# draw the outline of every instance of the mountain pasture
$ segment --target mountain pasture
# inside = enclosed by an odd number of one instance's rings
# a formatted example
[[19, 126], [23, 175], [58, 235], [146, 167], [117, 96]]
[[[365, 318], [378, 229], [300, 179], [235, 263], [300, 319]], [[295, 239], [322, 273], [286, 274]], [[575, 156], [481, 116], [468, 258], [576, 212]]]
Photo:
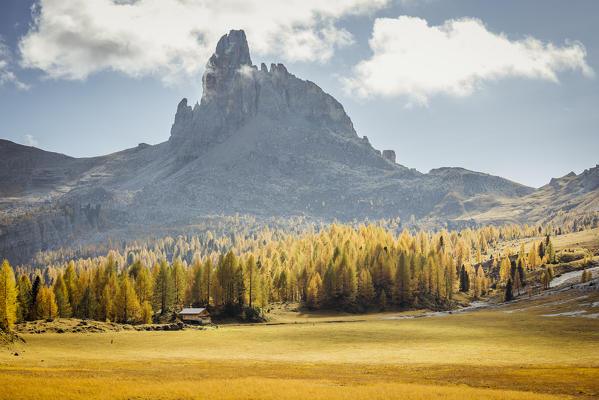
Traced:
[[488, 310], [434, 317], [394, 320], [382, 319], [397, 314], [383, 313], [358, 316], [319, 313], [312, 314], [284, 311], [278, 315], [280, 324], [228, 325], [204, 330], [188, 329], [181, 331], [109, 331], [101, 333], [61, 333], [23, 334], [26, 343], [15, 344], [0, 351], [0, 397], [14, 399], [52, 398], [75, 399], [79, 398], [116, 399], [144, 398], [157, 399], [225, 398], [282, 399], [398, 398], [407, 399], [548, 399], [591, 398], [599, 395], [599, 319], [570, 316], [544, 317], [555, 309], [560, 312], [599, 305], [599, 292], [590, 288], [585, 291], [575, 290]]

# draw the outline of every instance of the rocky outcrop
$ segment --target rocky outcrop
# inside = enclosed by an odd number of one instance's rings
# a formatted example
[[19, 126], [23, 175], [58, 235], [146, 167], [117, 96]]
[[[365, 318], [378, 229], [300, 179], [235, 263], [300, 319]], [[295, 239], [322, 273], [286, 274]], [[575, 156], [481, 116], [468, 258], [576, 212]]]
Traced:
[[586, 170], [582, 172], [580, 178], [581, 184], [585, 191], [589, 192], [595, 190], [599, 188], [599, 164], [594, 167]]
[[393, 163], [396, 163], [396, 155], [394, 150], [383, 150], [382, 154], [383, 158], [384, 158]]

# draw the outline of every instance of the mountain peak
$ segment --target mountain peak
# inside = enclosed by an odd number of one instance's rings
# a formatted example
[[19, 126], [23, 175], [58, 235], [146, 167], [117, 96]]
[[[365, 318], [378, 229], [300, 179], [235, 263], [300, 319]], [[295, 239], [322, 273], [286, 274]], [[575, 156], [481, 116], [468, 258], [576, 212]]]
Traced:
[[310, 132], [325, 135], [334, 134], [353, 139], [358, 139], [350, 119], [346, 114], [341, 104], [312, 82], [299, 79], [289, 72], [283, 64], [271, 64], [270, 71], [263, 62], [260, 69], [252, 64], [247, 39], [243, 30], [232, 30], [219, 40], [214, 53], [207, 62], [203, 79], [203, 92], [199, 107], [190, 108], [185, 99], [179, 104], [172, 129], [170, 141], [173, 148], [182, 159], [195, 158], [215, 145], [226, 141], [252, 122], [259, 124], [252, 129], [264, 132], [268, 131], [287, 132], [293, 131]]
[[249, 48], [246, 36], [244, 30], [232, 30], [227, 34], [223, 35], [217, 43], [216, 51], [210, 61], [214, 61], [215, 65], [221, 65], [225, 62], [239, 66], [244, 65], [252, 66], [252, 62], [250, 57]]
[[202, 101], [206, 100], [215, 92], [222, 91], [227, 85], [244, 66], [251, 67], [252, 63], [249, 51], [249, 47], [244, 30], [232, 30], [227, 34], [223, 35], [218, 42], [215, 52], [210, 58], [206, 66], [203, 78], [203, 92]]

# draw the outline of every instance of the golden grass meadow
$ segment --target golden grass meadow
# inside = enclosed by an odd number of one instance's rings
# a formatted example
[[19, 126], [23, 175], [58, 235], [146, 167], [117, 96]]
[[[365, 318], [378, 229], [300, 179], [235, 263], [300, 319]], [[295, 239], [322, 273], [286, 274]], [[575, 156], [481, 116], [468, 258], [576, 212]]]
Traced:
[[[171, 332], [124, 331], [99, 333], [64, 333], [24, 334], [25, 344], [14, 345], [0, 353], [0, 397], [8, 399], [61, 398], [131, 399], [140, 398], [163, 399], [219, 398], [232, 399], [340, 399], [344, 398], [459, 399], [547, 399], [592, 398], [599, 395], [599, 319], [560, 317], [541, 317], [562, 296], [550, 296], [528, 304], [531, 309], [522, 309], [523, 304], [462, 314], [399, 320], [381, 319], [392, 314], [371, 314], [366, 316], [312, 315], [284, 312], [279, 317], [283, 325], [227, 325], [217, 328]], [[576, 307], [579, 295], [559, 307]], [[595, 291], [583, 301], [599, 300]]]

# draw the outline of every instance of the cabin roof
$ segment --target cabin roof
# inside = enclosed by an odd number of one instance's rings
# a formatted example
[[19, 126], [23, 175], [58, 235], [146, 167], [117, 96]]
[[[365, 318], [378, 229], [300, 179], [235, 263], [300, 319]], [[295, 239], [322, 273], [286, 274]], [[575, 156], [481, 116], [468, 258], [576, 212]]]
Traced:
[[184, 308], [178, 313], [180, 314], [187, 315], [191, 315], [200, 314], [207, 310], [204, 308]]

